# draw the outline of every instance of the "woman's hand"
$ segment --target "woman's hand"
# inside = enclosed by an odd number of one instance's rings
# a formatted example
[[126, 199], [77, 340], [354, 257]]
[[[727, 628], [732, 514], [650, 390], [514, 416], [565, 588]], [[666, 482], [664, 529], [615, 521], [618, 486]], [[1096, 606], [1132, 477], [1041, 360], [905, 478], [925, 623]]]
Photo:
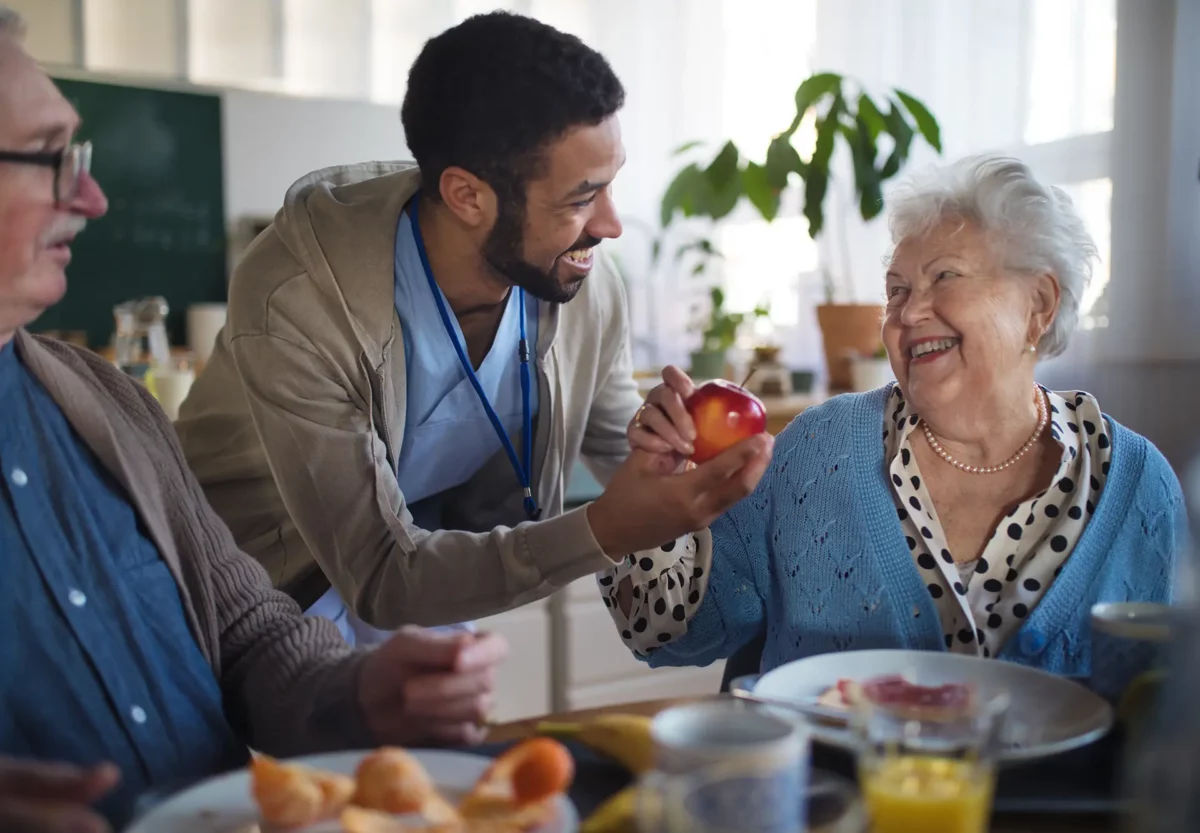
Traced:
[[674, 366], [667, 366], [662, 373], [663, 383], [650, 390], [644, 403], [628, 426], [627, 434], [631, 447], [655, 454], [677, 454], [685, 459], [694, 453], [693, 443], [696, 437], [695, 426], [684, 404], [695, 388], [694, 383], [683, 371]]

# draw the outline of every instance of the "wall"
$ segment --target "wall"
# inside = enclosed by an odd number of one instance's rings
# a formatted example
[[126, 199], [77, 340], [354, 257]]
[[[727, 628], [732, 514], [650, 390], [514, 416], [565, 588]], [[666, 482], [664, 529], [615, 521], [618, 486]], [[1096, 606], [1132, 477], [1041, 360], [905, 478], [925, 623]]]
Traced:
[[1186, 314], [1178, 329], [1186, 340], [1180, 346], [1181, 353], [1200, 359], [1200, 327], [1195, 323], [1200, 314], [1200, 89], [1194, 81], [1200, 77], [1200, 51], [1195, 47], [1200, 41], [1200, 3], [1195, 0], [1178, 0], [1175, 24], [1173, 89], [1170, 179], [1169, 186], [1168, 269], [1172, 278], [1173, 294]]
[[408, 158], [397, 107], [370, 103], [299, 98], [270, 93], [230, 90], [222, 92], [225, 163], [226, 216], [234, 223], [247, 216], [272, 216], [278, 210], [288, 187], [299, 177], [323, 167], [364, 161]]
[[26, 48], [40, 60], [56, 64], [73, 64], [80, 57], [77, 53], [77, 31], [80, 21], [77, 15], [76, 0], [5, 0], [5, 4], [19, 13], [27, 22]]
[[84, 0], [82, 10], [86, 65], [93, 70], [143, 73], [167, 77], [179, 74], [186, 68], [186, 49], [184, 39], [183, 4], [166, 0]]
[[1200, 41], [1200, 3], [1188, 0], [1148, 3], [1120, 0], [1118, 57], [1136, 70], [1119, 77], [1115, 106], [1113, 146], [1113, 224], [1136, 233], [1114, 236], [1111, 327], [1077, 335], [1067, 356], [1042, 368], [1041, 381], [1054, 387], [1086, 389], [1095, 394], [1108, 413], [1156, 443], [1179, 473], [1200, 450], [1196, 421], [1200, 413], [1200, 228], [1200, 94], [1194, 80], [1200, 76], [1200, 57], [1193, 45]]

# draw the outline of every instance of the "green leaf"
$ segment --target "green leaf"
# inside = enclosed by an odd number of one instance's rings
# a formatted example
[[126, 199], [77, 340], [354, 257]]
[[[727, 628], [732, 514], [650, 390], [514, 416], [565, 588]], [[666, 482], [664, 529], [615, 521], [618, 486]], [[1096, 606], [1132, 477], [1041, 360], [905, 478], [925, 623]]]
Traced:
[[703, 238], [698, 239], [682, 244], [676, 249], [675, 256], [676, 261], [680, 260], [685, 255], [691, 252], [695, 252], [702, 256], [704, 260], [715, 257], [718, 258], [723, 256], [713, 245], [710, 239]]
[[860, 94], [857, 104], [857, 115], [867, 127], [873, 142], [886, 128], [885, 119], [871, 98], [865, 92]]
[[701, 140], [692, 140], [681, 145], [672, 151], [672, 155], [675, 156], [681, 155], [692, 149], [702, 146], [705, 143]]
[[840, 117], [844, 110], [844, 102], [839, 94], [835, 98], [826, 114], [817, 122], [816, 129], [817, 133], [815, 147], [809, 166], [810, 174], [812, 168], [818, 168], [824, 172], [827, 180], [829, 176], [829, 164], [832, 154], [836, 132], [840, 122]]
[[797, 89], [795, 96], [795, 101], [797, 113], [797, 120], [802, 119], [806, 111], [824, 96], [839, 90], [842, 82], [842, 75], [834, 73], [819, 73], [811, 76], [802, 82]]
[[809, 236], [814, 239], [819, 235], [823, 227], [823, 202], [827, 189], [829, 174], [827, 167], [810, 166], [805, 179], [805, 203], [803, 212], [808, 221], [809, 227]]
[[714, 191], [724, 188], [729, 182], [737, 176], [739, 157], [739, 151], [732, 141], [727, 141], [720, 151], [705, 171], [705, 175]]
[[766, 177], [772, 188], [781, 190], [787, 186], [790, 173], [801, 171], [803, 166], [800, 157], [790, 141], [790, 136], [782, 134], [773, 139], [768, 148], [765, 167]]
[[879, 214], [882, 209], [882, 200], [881, 181], [875, 166], [877, 148], [869, 126], [860, 114], [857, 118], [853, 132], [853, 139], [850, 143], [854, 166], [856, 188], [860, 196], [860, 213], [864, 221], [870, 220]]
[[720, 287], [712, 287], [710, 291], [710, 297], [715, 315], [715, 313], [723, 308], [725, 293]]
[[743, 194], [739, 165], [739, 152], [733, 142], [729, 140], [704, 172], [704, 177], [708, 185], [708, 200], [703, 212], [715, 220], [724, 217], [732, 211]]
[[660, 217], [662, 226], [667, 227], [671, 222], [677, 210], [683, 210], [686, 216], [690, 214], [689, 208], [695, 204], [696, 189], [705, 185], [701, 170], [694, 162], [682, 169], [674, 178], [664, 193], [661, 203]]
[[923, 103], [914, 97], [898, 89], [896, 91], [897, 96], [912, 115], [921, 134], [928, 144], [940, 153], [942, 149], [941, 145], [939, 124]]
[[884, 117], [888, 132], [894, 140], [894, 148], [879, 173], [881, 181], [886, 180], [896, 175], [907, 160], [908, 155], [915, 132], [904, 117], [900, 104], [890, 99], [888, 112]]
[[742, 172], [742, 188], [747, 197], [767, 222], [772, 221], [777, 214], [780, 203], [780, 190], [774, 187], [770, 180], [770, 176], [767, 168], [751, 161]]
[[693, 266], [691, 274], [694, 276], [701, 274], [707, 267], [707, 262], [700, 262]]
[[733, 211], [739, 200], [744, 195], [741, 176], [735, 175], [722, 189], [712, 191], [705, 213], [713, 219], [718, 220], [723, 218]]

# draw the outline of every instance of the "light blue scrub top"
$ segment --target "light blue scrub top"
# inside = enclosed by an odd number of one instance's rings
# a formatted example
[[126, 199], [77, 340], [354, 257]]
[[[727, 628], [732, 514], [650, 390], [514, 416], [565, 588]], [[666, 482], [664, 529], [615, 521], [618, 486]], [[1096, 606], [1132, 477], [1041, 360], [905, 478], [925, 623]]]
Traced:
[[[441, 497], [448, 490], [467, 482], [488, 460], [502, 450], [502, 444], [460, 362], [442, 320], [418, 253], [408, 210], [399, 215], [394, 256], [394, 303], [402, 328], [406, 368], [406, 425], [397, 463], [397, 481], [416, 525], [426, 530], [439, 528]], [[491, 348], [475, 373], [515, 448], [520, 449], [523, 417], [519, 367], [520, 315], [518, 293], [511, 292]], [[354, 618], [332, 588], [307, 613], [333, 619], [351, 644], [374, 644], [390, 636]], [[526, 329], [531, 352], [537, 343], [538, 308], [536, 299], [526, 295]], [[536, 418], [538, 406], [537, 384], [531, 386], [531, 418]], [[455, 317], [450, 315], [456, 337], [462, 343], [463, 335]], [[514, 471], [514, 489], [519, 487]]]

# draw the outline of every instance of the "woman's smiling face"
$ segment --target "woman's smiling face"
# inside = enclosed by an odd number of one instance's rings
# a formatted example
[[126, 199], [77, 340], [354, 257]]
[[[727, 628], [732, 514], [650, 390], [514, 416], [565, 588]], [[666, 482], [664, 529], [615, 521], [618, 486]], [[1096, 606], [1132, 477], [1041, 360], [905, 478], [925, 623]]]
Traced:
[[969, 401], [977, 397], [990, 399], [999, 391], [1012, 388], [1014, 381], [1033, 365], [1027, 347], [1035, 343], [1052, 319], [1057, 300], [1056, 284], [1047, 317], [1046, 276], [1020, 275], [1006, 271], [983, 231], [970, 223], [948, 218], [925, 234], [899, 242], [886, 276], [887, 306], [882, 335], [899, 385], [918, 412]]

